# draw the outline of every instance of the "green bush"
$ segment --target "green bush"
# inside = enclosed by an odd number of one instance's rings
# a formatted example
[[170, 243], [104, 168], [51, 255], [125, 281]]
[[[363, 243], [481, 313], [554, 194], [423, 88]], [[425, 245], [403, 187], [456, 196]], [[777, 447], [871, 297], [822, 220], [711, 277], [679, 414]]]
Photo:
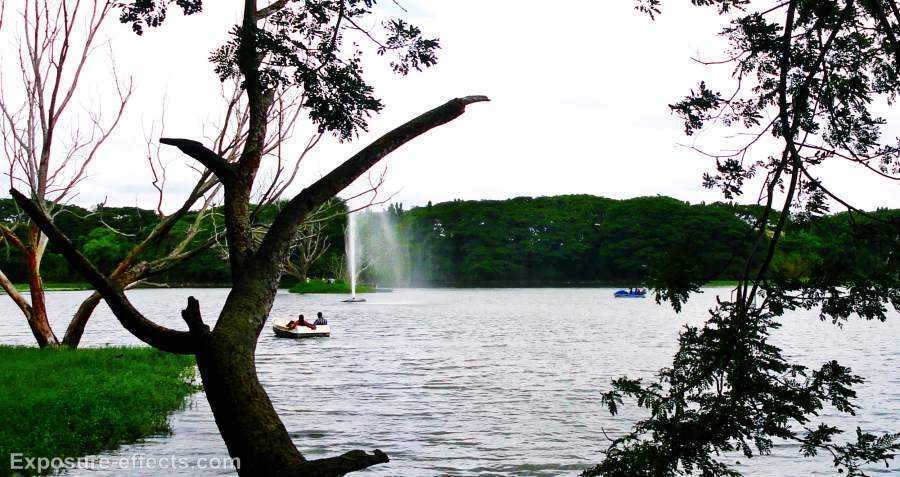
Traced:
[[20, 453], [28, 457], [75, 457], [93, 454], [150, 436], [169, 433], [168, 414], [184, 406], [185, 397], [196, 391], [194, 357], [174, 355], [143, 347], [118, 347], [72, 350], [0, 346], [0, 428], [0, 475], [10, 473], [10, 453]]

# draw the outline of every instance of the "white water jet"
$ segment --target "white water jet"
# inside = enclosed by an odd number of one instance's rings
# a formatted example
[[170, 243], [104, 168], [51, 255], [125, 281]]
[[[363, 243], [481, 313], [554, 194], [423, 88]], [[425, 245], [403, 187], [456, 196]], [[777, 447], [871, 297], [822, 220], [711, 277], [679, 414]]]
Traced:
[[356, 300], [357, 264], [357, 252], [356, 219], [356, 215], [353, 213], [348, 213], [347, 219], [348, 219], [346, 235], [347, 239], [346, 250], [351, 290], [351, 299]]
[[386, 212], [374, 215], [379, 229], [381, 241], [380, 247], [382, 251], [381, 258], [381, 266], [384, 272], [390, 272], [389, 281], [393, 286], [397, 286], [401, 285], [404, 277], [405, 263], [401, 249], [400, 241], [392, 215]]

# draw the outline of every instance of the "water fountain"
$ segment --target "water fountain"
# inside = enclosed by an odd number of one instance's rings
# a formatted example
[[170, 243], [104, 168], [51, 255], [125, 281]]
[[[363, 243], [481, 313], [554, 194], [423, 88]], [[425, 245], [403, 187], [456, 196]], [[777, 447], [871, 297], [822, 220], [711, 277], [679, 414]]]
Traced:
[[342, 301], [349, 303], [365, 302], [365, 298], [358, 298], [356, 295], [357, 273], [358, 252], [357, 251], [357, 240], [356, 213], [348, 213], [347, 217], [348, 221], [346, 233], [346, 251], [348, 266], [351, 291], [351, 298]]

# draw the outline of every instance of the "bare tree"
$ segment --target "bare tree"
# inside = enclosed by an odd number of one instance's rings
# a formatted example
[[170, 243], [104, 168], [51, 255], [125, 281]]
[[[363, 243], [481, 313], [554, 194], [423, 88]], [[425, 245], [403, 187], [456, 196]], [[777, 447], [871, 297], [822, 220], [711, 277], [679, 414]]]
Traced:
[[[27, 189], [40, 208], [52, 216], [61, 204], [76, 194], [77, 185], [84, 180], [87, 168], [119, 123], [132, 92], [131, 81], [121, 82], [113, 67], [113, 86], [116, 96], [116, 106], [110, 117], [104, 118], [99, 108], [88, 112], [88, 124], [85, 128], [70, 114], [85, 67], [97, 46], [98, 34], [114, 5], [113, 0], [78, 0], [74, 1], [26, 0], [19, 17], [18, 50], [16, 61], [3, 61], [8, 65], [17, 65], [16, 85], [12, 92], [0, 79], [0, 140], [7, 163], [7, 173], [11, 187], [21, 186]], [[24, 257], [27, 271], [30, 300], [17, 290], [5, 274], [0, 270], [0, 285], [22, 312], [40, 346], [57, 346], [59, 342], [48, 321], [40, 264], [46, 250], [47, 240], [34, 223], [0, 224], [0, 232], [5, 240]], [[63, 137], [69, 131], [71, 138]]]
[[[234, 30], [233, 40], [212, 56], [222, 77], [241, 76], [248, 108], [247, 133], [236, 161], [232, 162], [194, 139], [164, 138], [161, 143], [174, 146], [210, 170], [222, 182], [225, 231], [233, 286], [212, 329], [203, 322], [197, 300], [191, 297], [181, 315], [189, 329], [185, 331], [162, 327], [143, 315], [131, 303], [120, 286], [98, 271], [69, 241], [37, 203], [13, 189], [12, 195], [72, 264], [102, 296], [122, 325], [135, 336], [160, 350], [195, 355], [205, 391], [219, 429], [232, 457], [241, 459], [241, 475], [341, 475], [389, 460], [384, 452], [351, 451], [335, 457], [309, 460], [298, 451], [257, 377], [254, 358], [257, 341], [271, 309], [281, 274], [298, 226], [323, 203], [338, 194], [388, 154], [421, 135], [462, 115], [470, 104], [488, 100], [483, 96], [469, 96], [451, 100], [388, 132], [285, 202], [258, 246], [253, 239], [253, 209], [251, 198], [265, 152], [269, 113], [279, 84], [300, 84], [311, 97], [303, 102], [320, 131], [331, 131], [348, 140], [365, 122], [366, 117], [381, 106], [371, 95], [372, 89], [362, 80], [355, 54], [349, 60], [337, 54], [345, 31], [360, 32], [378, 43], [379, 52], [398, 52], [399, 60], [391, 65], [399, 72], [434, 63], [437, 42], [422, 37], [420, 30], [400, 21], [386, 22], [387, 40], [379, 40], [361, 26], [366, 15], [372, 14], [371, 4], [360, 2], [288, 2], [280, 0], [260, 8], [255, 0], [244, 0], [241, 27]], [[158, 23], [159, 7], [137, 2], [123, 15], [140, 32], [145, 24]], [[178, 2], [185, 7], [198, 7], [200, 2]], [[285, 74], [283, 65], [293, 71]]]
[[333, 207], [326, 203], [319, 207], [297, 227], [297, 232], [291, 247], [291, 252], [285, 262], [284, 272], [302, 282], [307, 280], [310, 267], [327, 253], [331, 246], [330, 237], [327, 233], [326, 228], [329, 220], [333, 220], [338, 217], [332, 211]]

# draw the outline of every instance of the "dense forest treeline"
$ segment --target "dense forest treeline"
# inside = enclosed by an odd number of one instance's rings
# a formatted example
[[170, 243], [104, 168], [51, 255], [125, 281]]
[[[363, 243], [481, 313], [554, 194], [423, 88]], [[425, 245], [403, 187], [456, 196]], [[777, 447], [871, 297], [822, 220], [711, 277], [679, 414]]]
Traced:
[[632, 281], [645, 278], [652, 264], [662, 263], [661, 257], [674, 254], [691, 257], [690, 266], [712, 277], [734, 277], [737, 270], [727, 263], [734, 246], [746, 242], [747, 224], [739, 218], [734, 208], [722, 205], [693, 205], [667, 197], [647, 197], [625, 200], [615, 200], [585, 195], [568, 195], [553, 197], [529, 198], [524, 197], [500, 201], [456, 201], [413, 209], [408, 212], [393, 211], [398, 217], [399, 230], [409, 247], [410, 280], [414, 283], [430, 283], [444, 285], [520, 284], [524, 285]]
[[[650, 282], [660, 278], [702, 277], [710, 281], [737, 278], [743, 263], [732, 257], [745, 255], [751, 241], [751, 226], [759, 207], [723, 203], [693, 204], [662, 196], [616, 200], [584, 194], [534, 198], [522, 197], [507, 200], [453, 201], [405, 210], [397, 204], [382, 212], [365, 211], [359, 215], [362, 280], [392, 286], [520, 286]], [[866, 261], [889, 255], [876, 244], [857, 242], [848, 224], [854, 218], [842, 213], [821, 217], [793, 216], [776, 257], [773, 272], [802, 281], [827, 255], [847, 256], [846, 268], [865, 266]], [[102, 269], [111, 270], [141, 235], [152, 229], [159, 217], [152, 211], [133, 207], [99, 207], [92, 210], [66, 205], [54, 219], [80, 250]], [[227, 283], [230, 277], [226, 254], [214, 246], [153, 280], [174, 285]], [[345, 215], [335, 214], [322, 229], [326, 249], [307, 270], [309, 278], [343, 277], [346, 269], [344, 261]], [[51, 245], [43, 263], [44, 279], [53, 282], [76, 282], [81, 280]], [[188, 214], [165, 241], [146, 251], [149, 259], [177, 241], [194, 218]], [[22, 281], [20, 255], [6, 251], [0, 257], [0, 264], [15, 282]], [[0, 200], [0, 220], [13, 224], [22, 217], [9, 198]], [[203, 243], [218, 229], [214, 216], [195, 240]], [[898, 216], [899, 210], [879, 210], [877, 214]], [[274, 211], [261, 211], [262, 222]], [[296, 279], [286, 275], [287, 284]]]

